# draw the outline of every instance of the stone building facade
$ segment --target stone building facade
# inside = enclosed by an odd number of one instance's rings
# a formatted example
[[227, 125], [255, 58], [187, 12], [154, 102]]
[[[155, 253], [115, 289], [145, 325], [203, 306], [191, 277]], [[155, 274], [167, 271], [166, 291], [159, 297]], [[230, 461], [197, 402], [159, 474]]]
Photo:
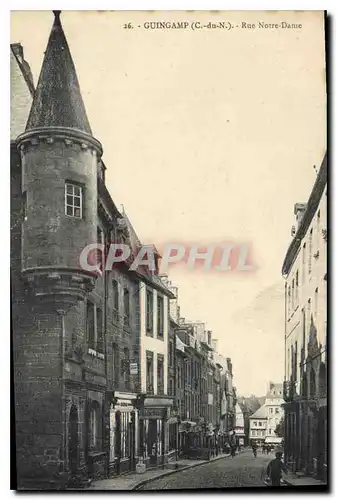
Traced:
[[[127, 243], [133, 248], [133, 234], [123, 214], [118, 211], [106, 187], [102, 145], [92, 134], [82, 98], [76, 72], [62, 27], [59, 12], [56, 11], [36, 90], [33, 84], [29, 68], [23, 57], [22, 47], [17, 44], [11, 46], [12, 99], [11, 104], [11, 268], [13, 353], [16, 438], [17, 479], [19, 489], [58, 489], [131, 470], [149, 445], [141, 422], [159, 409], [169, 408], [171, 401], [165, 400], [167, 389], [168, 302], [172, 295], [155, 274], [130, 271], [130, 262], [121, 263], [108, 272], [86, 271], [80, 264], [80, 253], [88, 244], [119, 242]], [[162, 337], [158, 353], [162, 358], [161, 372], [156, 358], [157, 386], [148, 392], [148, 380], [144, 378], [145, 362], [144, 326], [149, 315], [146, 302], [146, 290], [154, 295], [153, 324], [158, 324], [160, 315]], [[162, 455], [167, 447], [167, 433], [163, 429], [158, 440]], [[102, 264], [105, 251], [93, 257], [96, 266]], [[155, 416], [157, 439], [159, 418], [168, 419], [166, 415]], [[149, 395], [156, 401], [148, 402]]]
[[294, 469], [303, 470], [322, 478], [326, 477], [327, 467], [327, 313], [327, 156], [325, 155], [317, 175], [315, 183], [307, 203], [297, 203], [294, 208], [296, 223], [292, 229], [293, 239], [287, 251], [282, 268], [282, 273], [285, 279], [285, 379], [284, 385], [285, 437], [285, 455], [287, 463]]

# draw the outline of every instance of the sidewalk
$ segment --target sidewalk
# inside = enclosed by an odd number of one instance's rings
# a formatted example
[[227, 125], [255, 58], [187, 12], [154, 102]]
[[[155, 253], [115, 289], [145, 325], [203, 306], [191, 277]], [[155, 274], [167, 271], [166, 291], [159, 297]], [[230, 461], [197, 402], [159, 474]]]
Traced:
[[[151, 481], [157, 478], [172, 474], [194, 467], [212, 462], [218, 460], [229, 457], [229, 454], [222, 454], [207, 460], [196, 460], [182, 459], [177, 462], [173, 461], [165, 465], [165, 469], [152, 469], [142, 474], [130, 473], [124, 475], [102, 480], [96, 481], [92, 483], [88, 490], [134, 490], [138, 487]], [[175, 466], [176, 462], [178, 465], [177, 469]]]
[[325, 483], [310, 476], [307, 476], [301, 473], [297, 473], [289, 472], [288, 473], [287, 475], [283, 475], [282, 479], [288, 486], [292, 486], [301, 487], [306, 486], [327, 487], [326, 483]]

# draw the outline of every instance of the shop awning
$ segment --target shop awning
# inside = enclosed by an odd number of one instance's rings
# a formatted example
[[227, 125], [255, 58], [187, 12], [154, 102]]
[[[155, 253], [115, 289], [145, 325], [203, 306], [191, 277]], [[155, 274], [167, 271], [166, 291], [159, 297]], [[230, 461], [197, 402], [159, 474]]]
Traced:
[[265, 439], [265, 443], [268, 444], [268, 443], [273, 444], [281, 444], [283, 438], [275, 436], [267, 436]]

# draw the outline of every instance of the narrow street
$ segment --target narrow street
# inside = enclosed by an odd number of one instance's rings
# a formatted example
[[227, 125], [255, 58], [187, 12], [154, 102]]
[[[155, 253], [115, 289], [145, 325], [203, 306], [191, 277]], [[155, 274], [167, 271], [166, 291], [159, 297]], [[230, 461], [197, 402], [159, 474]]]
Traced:
[[215, 488], [264, 486], [263, 484], [264, 472], [268, 463], [274, 456], [271, 454], [267, 456], [259, 453], [256, 459], [253, 458], [251, 450], [246, 450], [234, 458], [226, 458], [207, 464], [176, 473], [169, 476], [157, 479], [137, 489], [140, 490], [153, 490]]

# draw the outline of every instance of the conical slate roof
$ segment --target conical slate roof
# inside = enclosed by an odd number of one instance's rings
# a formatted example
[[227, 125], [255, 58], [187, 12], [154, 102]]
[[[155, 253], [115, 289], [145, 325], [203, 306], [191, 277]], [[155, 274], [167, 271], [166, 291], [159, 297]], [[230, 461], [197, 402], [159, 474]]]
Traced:
[[54, 11], [55, 17], [44, 58], [41, 71], [32, 106], [26, 127], [26, 131], [37, 128], [61, 126], [77, 129], [92, 135], [92, 133], [86, 113], [74, 65], [60, 20], [60, 11]]

